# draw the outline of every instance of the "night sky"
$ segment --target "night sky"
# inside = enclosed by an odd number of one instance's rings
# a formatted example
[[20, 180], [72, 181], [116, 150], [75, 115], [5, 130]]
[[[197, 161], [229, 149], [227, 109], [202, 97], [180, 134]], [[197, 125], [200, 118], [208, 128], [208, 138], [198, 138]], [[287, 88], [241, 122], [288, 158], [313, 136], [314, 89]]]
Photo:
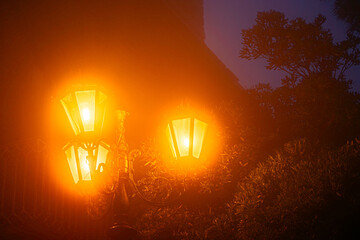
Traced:
[[[249, 61], [238, 57], [241, 46], [241, 30], [250, 28], [254, 25], [257, 12], [273, 9], [284, 13], [288, 19], [292, 19], [298, 17], [302, 17], [309, 21], [313, 21], [318, 14], [324, 15], [327, 19], [325, 27], [330, 29], [334, 36], [335, 41], [342, 41], [346, 36], [346, 25], [332, 14], [333, 6], [333, 1], [309, 0], [220, 0], [204, 0], [204, 16], [206, 39], [206, 43], [209, 47], [225, 64], [239, 79], [242, 86], [248, 88], [260, 83], [271, 83], [272, 86], [276, 87], [280, 85], [281, 73], [264, 69], [265, 61], [261, 60]], [[354, 81], [353, 86], [355, 90], [360, 91], [360, 67], [358, 66], [349, 70], [347, 76]]]

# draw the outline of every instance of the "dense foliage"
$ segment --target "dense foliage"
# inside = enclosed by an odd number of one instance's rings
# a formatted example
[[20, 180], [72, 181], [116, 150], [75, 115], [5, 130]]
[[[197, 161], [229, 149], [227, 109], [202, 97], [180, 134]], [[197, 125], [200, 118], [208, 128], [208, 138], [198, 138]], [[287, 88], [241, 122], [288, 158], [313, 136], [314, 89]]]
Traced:
[[336, 0], [335, 3], [335, 12], [338, 17], [346, 22], [349, 26], [349, 30], [350, 32], [354, 32], [358, 34], [360, 34], [360, 13], [359, 15], [360, 9], [360, 2], [357, 0]]
[[[250, 150], [240, 146], [230, 148], [228, 152], [220, 157], [218, 164], [199, 175], [183, 179], [184, 195], [171, 204], [162, 206], [145, 207], [142, 212], [138, 212], [137, 228], [141, 230], [145, 239], [308, 239], [339, 239], [354, 233], [358, 229], [355, 224], [360, 212], [360, 194], [357, 190], [360, 186], [360, 141], [356, 140], [348, 143], [334, 151], [324, 151], [303, 139], [287, 143], [275, 154], [269, 157], [250, 171], [247, 167], [247, 159], [244, 153]], [[242, 168], [245, 173], [239, 180], [232, 169], [234, 159], [239, 160], [238, 168]], [[155, 195], [160, 192], [150, 188], [144, 191], [148, 196]], [[157, 177], [154, 172], [147, 177], [150, 182]], [[236, 188], [231, 187], [232, 181], [236, 181]], [[173, 179], [172, 185], [180, 184]]]
[[282, 13], [274, 11], [258, 13], [256, 23], [251, 29], [243, 30], [243, 47], [240, 53], [241, 57], [249, 60], [261, 58], [267, 60], [267, 69], [283, 71], [286, 75], [282, 80], [282, 86], [274, 90], [268, 85], [261, 84], [250, 92], [261, 108], [273, 115], [274, 122], [274, 128], [278, 131], [277, 135], [285, 142], [295, 138], [305, 137], [314, 140], [319, 140], [328, 145], [341, 145], [347, 140], [358, 136], [360, 131], [358, 123], [360, 119], [359, 104], [359, 95], [351, 90], [351, 81], [345, 78], [346, 71], [352, 66], [359, 65], [360, 61], [360, 38], [350, 34], [346, 40], [338, 43], [334, 43], [332, 35], [329, 31], [324, 29], [323, 25], [326, 19], [320, 15], [312, 23], [308, 23], [303, 19], [288, 20]]
[[360, 185], [360, 141], [350, 142], [337, 150], [328, 152], [322, 151], [303, 140], [299, 140], [285, 145], [283, 149], [273, 156], [271, 156], [248, 176], [244, 181], [240, 182], [234, 199], [229, 208], [229, 215], [236, 226], [238, 239], [340, 239], [355, 233], [358, 229], [354, 224], [358, 218], [360, 207], [358, 189]]

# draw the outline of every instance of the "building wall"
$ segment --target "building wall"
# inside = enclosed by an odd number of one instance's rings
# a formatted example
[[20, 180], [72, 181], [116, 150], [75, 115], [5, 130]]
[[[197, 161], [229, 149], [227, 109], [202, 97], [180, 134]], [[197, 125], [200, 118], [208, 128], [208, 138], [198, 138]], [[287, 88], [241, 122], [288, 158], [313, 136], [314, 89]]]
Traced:
[[196, 36], [203, 42], [205, 38], [204, 25], [203, 2], [203, 0], [186, 0], [188, 1], [180, 0], [164, 0], [164, 2], [168, 5], [171, 10], [173, 10], [175, 15], [180, 18], [185, 25], [190, 29], [192, 33]]
[[1, 29], [0, 60], [1, 96], [1, 131], [9, 138], [39, 135], [50, 132], [43, 127], [50, 121], [48, 117], [49, 113], [46, 108], [51, 101], [57, 104], [59, 89], [67, 84], [78, 83], [95, 83], [103, 85], [118, 107], [129, 111], [134, 125], [146, 132], [146, 126], [154, 127], [161, 116], [181, 99], [187, 98], [203, 104], [212, 104], [235, 95], [240, 87], [236, 78], [193, 32], [202, 33], [201, 1], [179, 1], [171, 0], [165, 4], [162, 0], [102, 1], [11, 1], [1, 3], [0, 18]]

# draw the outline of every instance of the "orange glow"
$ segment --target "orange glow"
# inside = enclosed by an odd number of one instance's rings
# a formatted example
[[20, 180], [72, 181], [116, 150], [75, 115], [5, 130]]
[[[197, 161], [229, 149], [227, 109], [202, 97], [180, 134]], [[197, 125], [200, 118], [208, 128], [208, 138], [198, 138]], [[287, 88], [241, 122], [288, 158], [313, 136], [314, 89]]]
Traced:
[[[89, 152], [83, 146], [79, 146], [76, 144], [69, 144], [64, 147], [65, 154], [67, 158], [70, 170], [73, 177], [74, 182], [77, 183], [80, 181], [91, 181], [92, 179], [91, 177], [93, 173], [91, 173], [90, 165], [88, 157]], [[94, 156], [95, 162], [96, 160], [95, 166], [97, 167], [94, 169], [100, 171], [98, 172], [103, 172], [103, 165], [99, 164], [105, 164], [108, 156], [109, 150], [109, 146], [102, 142], [93, 150], [90, 150]]]
[[189, 138], [185, 138], [183, 142], [183, 144], [184, 148], [188, 149], [190, 145]]
[[103, 168], [100, 168], [100, 164], [106, 164], [107, 157], [109, 150], [109, 146], [103, 143], [98, 146], [97, 158], [96, 167], [100, 172], [103, 172]]
[[90, 181], [91, 179], [91, 175], [90, 171], [89, 160], [87, 159], [88, 153], [86, 150], [81, 147], [80, 147], [77, 149], [78, 153], [78, 158], [81, 171], [82, 180], [85, 181]]
[[85, 132], [101, 132], [102, 130], [105, 113], [105, 108], [107, 97], [102, 92], [95, 90], [83, 90], [77, 91], [69, 94], [60, 100], [67, 115], [71, 125], [74, 131], [75, 135], [78, 135]]
[[[95, 68], [91, 69], [83, 69], [74, 71], [70, 70], [55, 77], [57, 84], [52, 86], [52, 91], [46, 92], [48, 100], [46, 106], [44, 127], [46, 140], [49, 144], [49, 151], [52, 155], [52, 161], [49, 161], [49, 170], [51, 176], [57, 185], [63, 190], [74, 195], [85, 194], [98, 194], [97, 183], [101, 184], [110, 179], [109, 175], [105, 173], [100, 175], [98, 180], [94, 181], [82, 181], [82, 183], [74, 184], [75, 180], [64, 152], [63, 145], [70, 139], [76, 137], [79, 141], [88, 139], [111, 138], [114, 127], [113, 119], [107, 115], [104, 119], [103, 126], [100, 126], [101, 122], [96, 120], [95, 132], [85, 132], [75, 136], [71, 121], [65, 111], [61, 100], [69, 95], [76, 104], [75, 91], [88, 90], [92, 90], [96, 89], [97, 97], [96, 104], [96, 115], [100, 116], [105, 109], [106, 104], [106, 112], [103, 116], [113, 113], [108, 109], [116, 109], [113, 105], [119, 99], [123, 100], [122, 98], [126, 93], [114, 84], [118, 76], [114, 76], [112, 72], [108, 72]], [[103, 168], [101, 164], [100, 171], [106, 172], [108, 167]], [[99, 156], [98, 160], [105, 159]], [[116, 100], [111, 101], [108, 99], [115, 99], [116, 95]], [[87, 86], [93, 86], [92, 89]], [[102, 129], [100, 133], [98, 129]]]
[[80, 113], [81, 121], [83, 126], [84, 132], [90, 132], [95, 130], [95, 97], [96, 91], [94, 90], [89, 90], [87, 91], [76, 91], [75, 94], [77, 103]]
[[205, 123], [196, 119], [194, 119], [194, 130], [193, 143], [193, 156], [197, 158], [199, 158], [202, 150], [205, 137], [207, 130], [208, 124]]
[[[171, 146], [175, 146], [175, 148], [174, 150], [176, 154], [176, 145], [178, 149], [178, 153], [174, 156], [177, 157], [182, 157], [189, 156], [189, 149], [190, 143], [189, 145], [190, 131], [190, 118], [184, 118], [186, 119], [174, 120], [173, 119], [172, 124], [174, 135], [175, 135], [174, 137], [171, 133], [172, 138], [171, 140], [175, 143]], [[171, 132], [171, 128], [169, 123], [168, 130]]]
[[65, 152], [68, 162], [71, 172], [72, 175], [75, 183], [77, 183], [79, 180], [79, 175], [77, 169], [75, 153], [75, 148], [76, 147], [72, 146], [65, 150]]
[[172, 153], [175, 158], [192, 157], [199, 158], [202, 150], [203, 146], [204, 139], [207, 131], [208, 124], [196, 119], [192, 118], [186, 118], [182, 119], [174, 120], [168, 125], [166, 134], [171, 148]]

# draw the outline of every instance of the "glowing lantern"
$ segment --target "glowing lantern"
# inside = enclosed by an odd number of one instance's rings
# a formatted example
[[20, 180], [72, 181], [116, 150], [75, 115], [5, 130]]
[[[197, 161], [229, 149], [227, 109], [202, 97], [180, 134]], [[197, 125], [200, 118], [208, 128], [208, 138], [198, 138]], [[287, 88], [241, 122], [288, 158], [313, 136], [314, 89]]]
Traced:
[[72, 92], [61, 99], [62, 106], [63, 106], [68, 117], [71, 125], [74, 131], [75, 135], [86, 133], [99, 133], [102, 131], [104, 119], [107, 96], [100, 91], [92, 89], [88, 89], [86, 90], [81, 90]]
[[204, 139], [207, 131], [208, 124], [194, 118], [185, 118], [171, 121], [168, 125], [167, 130], [167, 136], [170, 143], [172, 153], [175, 158], [194, 157], [199, 159], [203, 146]]
[[77, 183], [80, 181], [88, 181], [93, 180], [98, 172], [103, 172], [105, 166], [109, 151], [109, 146], [101, 141], [99, 144], [84, 144], [70, 143], [64, 147], [65, 154], [67, 158], [70, 169], [75, 183]]

